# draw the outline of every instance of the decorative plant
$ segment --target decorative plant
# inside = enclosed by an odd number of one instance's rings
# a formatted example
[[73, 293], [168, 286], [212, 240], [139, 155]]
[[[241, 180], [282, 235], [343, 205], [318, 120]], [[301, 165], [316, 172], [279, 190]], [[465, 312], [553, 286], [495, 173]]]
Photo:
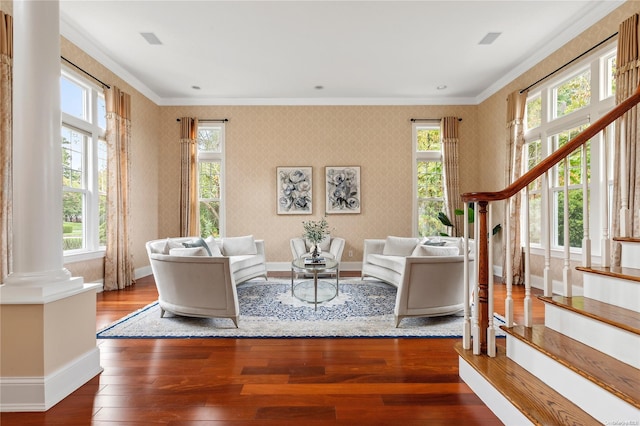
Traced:
[[321, 220], [317, 221], [303, 221], [303, 225], [304, 229], [303, 238], [309, 241], [313, 244], [312, 257], [317, 258], [320, 252], [318, 244], [330, 233], [329, 229], [329, 225], [325, 216]]
[[[446, 214], [443, 212], [439, 212], [437, 216], [438, 220], [445, 226], [449, 228], [454, 228], [453, 224]], [[475, 213], [473, 207], [468, 207], [468, 223], [474, 223], [474, 219]], [[498, 224], [493, 227], [492, 231], [492, 235], [496, 235], [497, 233], [501, 231], [501, 224]], [[461, 216], [464, 215], [464, 210], [460, 209], [455, 209], [453, 213], [457, 216]], [[440, 232], [440, 236], [449, 236], [448, 234]]]

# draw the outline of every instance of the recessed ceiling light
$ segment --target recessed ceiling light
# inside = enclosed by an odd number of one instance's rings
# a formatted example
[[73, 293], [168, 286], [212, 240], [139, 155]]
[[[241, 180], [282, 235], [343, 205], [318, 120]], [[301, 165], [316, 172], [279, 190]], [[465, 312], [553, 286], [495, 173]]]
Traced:
[[194, 85], [190, 87], [195, 90], [200, 90], [201, 88], [200, 86]]
[[482, 45], [488, 45], [493, 43], [502, 33], [500, 32], [489, 32], [480, 40], [479, 44]]
[[324, 86], [320, 85], [316, 85], [314, 88], [317, 90], [321, 90], [324, 89]]
[[149, 44], [154, 45], [162, 45], [162, 43], [154, 33], [150, 32], [140, 32], [141, 35]]
[[440, 85], [435, 88], [438, 90], [444, 90], [448, 87], [445, 85]]

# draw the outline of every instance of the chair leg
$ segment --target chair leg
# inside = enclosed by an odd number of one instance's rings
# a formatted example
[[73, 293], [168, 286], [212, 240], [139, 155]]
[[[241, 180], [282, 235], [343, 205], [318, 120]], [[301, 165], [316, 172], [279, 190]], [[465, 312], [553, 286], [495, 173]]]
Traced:
[[239, 320], [239, 317], [237, 316], [229, 318], [235, 323], [233, 324], [237, 327], [235, 328], [239, 328], [238, 324]]
[[160, 309], [160, 317], [163, 318], [165, 313], [165, 310], [161, 308]]
[[398, 328], [400, 324], [401, 320], [402, 322], [403, 317], [401, 316], [396, 315], [395, 317], [396, 321], [396, 323], [395, 327]]

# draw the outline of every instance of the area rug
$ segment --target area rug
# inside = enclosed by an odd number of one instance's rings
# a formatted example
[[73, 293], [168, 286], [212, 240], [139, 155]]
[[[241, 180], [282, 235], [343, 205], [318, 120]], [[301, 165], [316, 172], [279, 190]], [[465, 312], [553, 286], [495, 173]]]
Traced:
[[[397, 329], [393, 313], [397, 288], [381, 282], [355, 279], [341, 280], [339, 286], [339, 296], [314, 308], [314, 304], [303, 302], [292, 296], [290, 281], [285, 279], [271, 279], [250, 281], [237, 286], [240, 311], [239, 328], [228, 318], [195, 318], [174, 316], [167, 312], [162, 319], [157, 301], [121, 319], [99, 331], [96, 336], [101, 339], [124, 338], [272, 338], [339, 337], [351, 338], [358, 337], [394, 338], [407, 337], [461, 337], [463, 314], [428, 318], [404, 318]], [[503, 333], [497, 327], [501, 322], [496, 318], [497, 335]]]

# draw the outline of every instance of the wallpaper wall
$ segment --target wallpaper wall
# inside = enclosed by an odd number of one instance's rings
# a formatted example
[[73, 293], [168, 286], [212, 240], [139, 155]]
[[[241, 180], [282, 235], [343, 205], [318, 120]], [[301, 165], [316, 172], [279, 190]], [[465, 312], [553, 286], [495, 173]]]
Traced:
[[[202, 118], [226, 118], [226, 193], [227, 217], [226, 235], [231, 236], [252, 234], [265, 241], [268, 262], [286, 262], [290, 260], [289, 238], [302, 234], [302, 221], [321, 218], [325, 210], [324, 166], [361, 166], [361, 214], [332, 214], [327, 216], [334, 235], [346, 238], [346, 244], [343, 261], [360, 261], [364, 238], [383, 238], [389, 235], [410, 236], [412, 231], [412, 135], [411, 118], [437, 118], [448, 115], [461, 117], [460, 130], [461, 183], [463, 190], [473, 190], [477, 166], [478, 139], [474, 132], [477, 127], [475, 106], [410, 107], [404, 106], [232, 106], [228, 107], [207, 106], [203, 107], [162, 107], [160, 117], [160, 146], [159, 213], [159, 236], [178, 235], [179, 170], [178, 117], [191, 116]], [[276, 210], [276, 170], [278, 166], [313, 166], [313, 215], [277, 215]], [[354, 256], [347, 257], [350, 250]]]

